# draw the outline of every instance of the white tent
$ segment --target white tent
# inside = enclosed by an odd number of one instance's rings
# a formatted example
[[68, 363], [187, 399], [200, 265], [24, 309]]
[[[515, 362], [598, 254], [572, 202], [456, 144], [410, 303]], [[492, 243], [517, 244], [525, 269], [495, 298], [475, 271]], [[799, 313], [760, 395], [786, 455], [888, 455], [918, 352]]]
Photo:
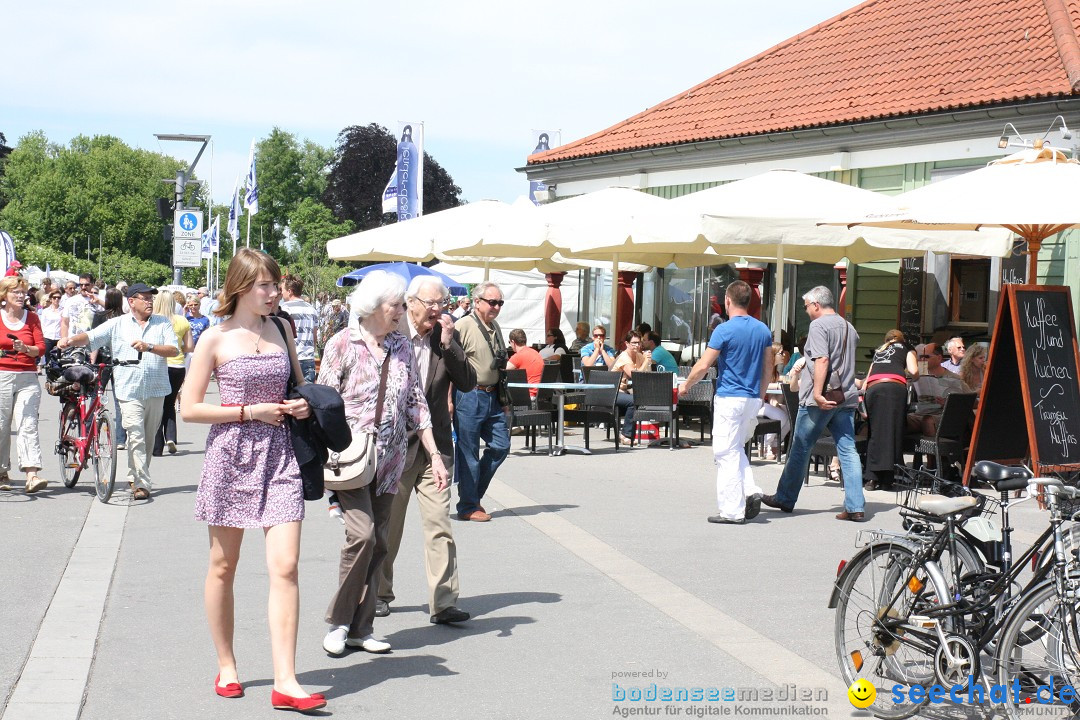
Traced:
[[[525, 331], [529, 344], [544, 343], [546, 330], [544, 319], [545, 302], [548, 285], [545, 277], [542, 273], [493, 269], [488, 272], [488, 280], [499, 284], [506, 302], [497, 320], [503, 331], [504, 341], [511, 330], [519, 328]], [[574, 339], [574, 327], [578, 319], [577, 314], [579, 290], [577, 272], [568, 272], [560, 286], [563, 311], [560, 326], [569, 345]], [[455, 279], [459, 282], [473, 285], [484, 281], [484, 268], [459, 266], [441, 262], [431, 268]]]

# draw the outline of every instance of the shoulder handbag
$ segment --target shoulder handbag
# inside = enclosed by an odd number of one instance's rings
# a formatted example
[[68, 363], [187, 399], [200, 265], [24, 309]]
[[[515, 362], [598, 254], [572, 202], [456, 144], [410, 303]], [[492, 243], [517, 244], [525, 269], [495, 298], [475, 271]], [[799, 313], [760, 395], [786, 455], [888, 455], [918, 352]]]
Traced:
[[[830, 372], [827, 385], [823, 392], [823, 396], [826, 401], [833, 402], [838, 406], [843, 405], [846, 401], [846, 395], [842, 386], [842, 381], [838, 371], [830, 368]], [[845, 319], [845, 326], [842, 338], [842, 353], [841, 357], [846, 354], [849, 323]]]
[[390, 355], [388, 351], [382, 364], [373, 431], [361, 431], [355, 434], [349, 447], [339, 453], [331, 453], [324, 469], [323, 475], [325, 488], [330, 491], [359, 489], [367, 485], [374, 479], [377, 468], [377, 445], [376, 438], [381, 419], [385, 396], [388, 371], [390, 363]]

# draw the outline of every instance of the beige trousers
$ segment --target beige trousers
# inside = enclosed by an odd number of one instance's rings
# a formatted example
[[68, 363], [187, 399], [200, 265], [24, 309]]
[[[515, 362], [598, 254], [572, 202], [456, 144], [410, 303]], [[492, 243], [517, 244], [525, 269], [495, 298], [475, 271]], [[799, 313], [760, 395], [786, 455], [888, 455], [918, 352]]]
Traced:
[[149, 474], [150, 454], [149, 444], [160, 424], [163, 413], [164, 397], [156, 397], [143, 400], [119, 400], [122, 426], [127, 434], [126, 445], [128, 464], [128, 473], [127, 478], [134, 488], [145, 488], [148, 492], [153, 485]]
[[449, 486], [441, 492], [436, 489], [432, 474], [430, 461], [423, 449], [418, 449], [413, 464], [403, 472], [398, 493], [395, 497], [391, 514], [387, 552], [378, 575], [378, 598], [389, 603], [395, 599], [393, 588], [394, 563], [400, 547], [410, 496], [415, 493], [420, 510], [424, 543], [424, 559], [429, 591], [429, 609], [432, 616], [449, 607], [456, 606], [459, 592], [456, 546], [452, 533], [450, 518], [451, 492]]
[[336, 491], [346, 525], [346, 535], [339, 562], [339, 586], [330, 602], [325, 619], [330, 625], [349, 625], [348, 637], [357, 639], [372, 634], [376, 599], [375, 576], [386, 554], [388, 528], [394, 494], [375, 495], [375, 489], [379, 482], [376, 478], [363, 489]]

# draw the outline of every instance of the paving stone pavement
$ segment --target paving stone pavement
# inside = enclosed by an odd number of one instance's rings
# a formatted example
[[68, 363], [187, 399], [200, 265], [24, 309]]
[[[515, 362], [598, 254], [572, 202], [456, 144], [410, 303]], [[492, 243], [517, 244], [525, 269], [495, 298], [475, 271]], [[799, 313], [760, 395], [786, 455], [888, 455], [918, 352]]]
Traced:
[[[854, 553], [857, 531], [868, 526], [900, 527], [891, 493], [868, 494], [869, 525], [859, 526], [834, 520], [843, 490], [815, 474], [792, 516], [764, 509], [758, 519], [742, 527], [708, 524], [705, 517], [715, 512], [715, 473], [708, 447], [619, 451], [593, 430], [594, 456], [550, 457], [525, 451], [518, 436], [485, 501], [491, 523], [452, 523], [460, 554], [461, 607], [474, 617], [460, 628], [429, 624], [418, 513], [412, 505], [395, 574], [398, 599], [389, 618], [376, 619], [376, 634], [392, 644], [393, 652], [382, 657], [355, 651], [336, 659], [322, 651], [323, 613], [334, 587], [343, 526], [327, 515], [325, 502], [308, 503], [302, 543], [298, 674], [307, 689], [327, 692], [326, 715], [467, 718], [603, 718], [633, 710], [699, 718], [743, 708], [759, 708], [778, 718], [795, 713], [790, 702], [639, 702], [615, 700], [619, 693], [657, 688], [735, 688], [782, 697], [807, 690], [818, 698], [801, 706], [831, 718], [863, 715], [849, 705], [834, 656], [832, 615], [826, 605], [839, 561]], [[0, 715], [3, 719], [266, 718], [272, 681], [266, 618], [267, 585], [261, 532], [247, 532], [236, 582], [237, 651], [246, 697], [223, 701], [211, 691], [216, 665], [201, 603], [208, 535], [192, 516], [207, 427], [181, 424], [178, 454], [152, 460], [156, 488], [150, 502], [130, 502], [120, 461], [120, 488], [109, 506], [97, 503], [86, 480], [70, 490], [55, 482], [37, 496], [0, 491], [0, 521], [5, 541], [0, 570], [7, 581], [0, 588]], [[41, 430], [47, 477], [60, 477], [52, 451], [59, 405], [50, 397], [43, 400]], [[782, 466], [755, 461], [755, 479], [768, 493], [774, 489]], [[1018, 516], [1019, 527], [1037, 527], [1038, 515], [1025, 509]], [[578, 429], [567, 440], [581, 442]]]

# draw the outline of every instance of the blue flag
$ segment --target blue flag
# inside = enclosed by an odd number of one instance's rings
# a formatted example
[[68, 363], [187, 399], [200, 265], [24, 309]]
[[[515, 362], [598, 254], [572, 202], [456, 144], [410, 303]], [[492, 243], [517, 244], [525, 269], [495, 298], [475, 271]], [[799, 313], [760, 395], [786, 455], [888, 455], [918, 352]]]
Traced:
[[422, 216], [423, 196], [423, 123], [403, 123], [397, 150], [396, 177], [398, 222]]

